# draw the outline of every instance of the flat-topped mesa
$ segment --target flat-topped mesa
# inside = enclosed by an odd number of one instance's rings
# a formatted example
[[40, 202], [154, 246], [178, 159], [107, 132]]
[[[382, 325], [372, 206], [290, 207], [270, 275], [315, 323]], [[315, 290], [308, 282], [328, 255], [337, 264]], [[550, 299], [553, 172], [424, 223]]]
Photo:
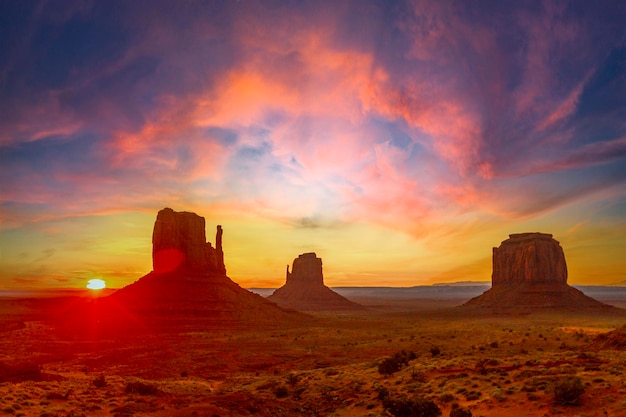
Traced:
[[614, 312], [618, 310], [593, 299], [567, 284], [567, 269], [563, 250], [558, 241], [552, 238], [552, 234], [536, 233], [509, 234], [509, 239], [503, 241], [498, 248], [493, 248], [493, 262], [492, 287], [481, 295], [473, 298], [465, 303], [462, 307], [481, 308], [496, 313], [525, 313], [550, 309], [558, 309], [570, 311], [590, 310], [604, 312]]
[[299, 283], [316, 284], [323, 285], [322, 259], [317, 257], [314, 252], [300, 254], [297, 258], [293, 260], [292, 272], [289, 272], [289, 266], [287, 266], [286, 279], [286, 284], [291, 285]]
[[210, 242], [206, 242], [205, 231], [205, 219], [197, 214], [189, 212], [177, 212], [168, 207], [159, 211], [153, 230], [152, 243], [153, 270], [157, 273], [165, 273], [177, 270], [185, 270], [202, 273], [207, 272], [226, 274], [222, 244], [222, 227], [217, 225], [216, 248], [213, 248]]
[[503, 241], [498, 248], [493, 248], [493, 263], [492, 286], [496, 287], [517, 284], [550, 284], [567, 285], [567, 268], [563, 250], [558, 241], [554, 240], [551, 234], [539, 233], [521, 233], [509, 235], [509, 239]]

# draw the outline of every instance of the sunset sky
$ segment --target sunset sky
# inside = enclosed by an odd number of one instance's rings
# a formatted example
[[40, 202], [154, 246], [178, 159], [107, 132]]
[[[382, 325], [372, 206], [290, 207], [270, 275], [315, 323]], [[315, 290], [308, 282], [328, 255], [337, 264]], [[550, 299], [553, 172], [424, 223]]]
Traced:
[[84, 287], [89, 279], [103, 278], [109, 287], [123, 287], [150, 271], [152, 226], [160, 208], [195, 212], [207, 219], [207, 239], [214, 243], [216, 224], [223, 225], [227, 274], [243, 287], [277, 287], [284, 283], [286, 267], [301, 253], [314, 251], [323, 259], [325, 283], [330, 286], [408, 286], [464, 280], [490, 281], [492, 249], [514, 232], [551, 232], [563, 245], [572, 284], [608, 284], [626, 280], [626, 1], [253, 1], [249, 0], [121, 1], [0, 1], [0, 288]]

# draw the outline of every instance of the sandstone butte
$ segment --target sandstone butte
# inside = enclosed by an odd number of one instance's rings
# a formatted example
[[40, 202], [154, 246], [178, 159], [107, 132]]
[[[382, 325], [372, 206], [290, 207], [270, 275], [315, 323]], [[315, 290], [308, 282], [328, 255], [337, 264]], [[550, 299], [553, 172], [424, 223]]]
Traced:
[[594, 309], [599, 311], [620, 309], [599, 302], [567, 284], [568, 273], [564, 253], [560, 243], [549, 234], [541, 233], [521, 233], [509, 235], [509, 239], [503, 241], [499, 247], [493, 249], [492, 288], [481, 295], [470, 300], [462, 306], [467, 307], [483, 307], [498, 311], [526, 311], [551, 309], [584, 310]]
[[189, 212], [177, 212], [169, 208], [159, 211], [154, 226], [152, 238], [153, 248], [152, 252], [153, 270], [133, 283], [119, 290], [101, 301], [110, 309], [116, 308], [143, 317], [154, 317], [171, 318], [192, 316], [201, 319], [208, 319], [217, 324], [257, 324], [261, 322], [273, 323], [293, 319], [301, 320], [305, 315], [284, 309], [260, 296], [240, 287], [226, 275], [222, 242], [223, 231], [221, 225], [216, 228], [215, 247], [205, 238], [205, 218]]
[[293, 262], [291, 273], [287, 264], [286, 283], [267, 298], [283, 307], [304, 311], [339, 311], [363, 309], [362, 306], [349, 300], [332, 290], [323, 283], [322, 259], [317, 257], [314, 252], [299, 255]]

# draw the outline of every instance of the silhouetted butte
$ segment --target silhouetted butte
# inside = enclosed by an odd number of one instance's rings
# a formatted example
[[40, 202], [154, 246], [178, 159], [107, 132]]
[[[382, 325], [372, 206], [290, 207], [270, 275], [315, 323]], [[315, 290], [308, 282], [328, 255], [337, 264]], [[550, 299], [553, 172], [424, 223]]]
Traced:
[[293, 262], [292, 272], [289, 271], [289, 266], [287, 266], [285, 285], [277, 289], [268, 299], [284, 307], [291, 308], [302, 311], [329, 311], [362, 309], [362, 306], [347, 299], [324, 285], [322, 267], [322, 260], [314, 252], [300, 254]]
[[[105, 298], [96, 300], [75, 321], [81, 322], [86, 320], [101, 327], [140, 327], [148, 323], [166, 324], [176, 322], [189, 324], [199, 320], [218, 326], [252, 326], [260, 324], [271, 324], [295, 319], [302, 320], [306, 315], [286, 310], [260, 296], [240, 287], [226, 275], [222, 245], [223, 227], [217, 226], [215, 248], [205, 238], [205, 218], [189, 212], [177, 212], [169, 208], [159, 211], [154, 226], [152, 240], [153, 270], [133, 283]], [[63, 319], [70, 325], [73, 319], [67, 316]]]
[[492, 288], [481, 295], [468, 301], [464, 306], [473, 307], [482, 307], [497, 311], [525, 311], [541, 309], [555, 309], [578, 310], [588, 309], [603, 310], [619, 310], [585, 295], [580, 291], [567, 284], [567, 268], [563, 250], [559, 242], [554, 239], [551, 234], [539, 233], [510, 234], [508, 239], [503, 241], [499, 247], [493, 249], [493, 257]]

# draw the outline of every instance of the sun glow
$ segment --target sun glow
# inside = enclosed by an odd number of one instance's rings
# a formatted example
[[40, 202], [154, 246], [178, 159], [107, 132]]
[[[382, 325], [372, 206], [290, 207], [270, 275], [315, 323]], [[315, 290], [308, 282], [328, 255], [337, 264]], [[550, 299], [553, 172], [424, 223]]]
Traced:
[[106, 284], [104, 280], [100, 279], [90, 279], [87, 284], [86, 286], [88, 289], [95, 290], [100, 290], [105, 288]]

